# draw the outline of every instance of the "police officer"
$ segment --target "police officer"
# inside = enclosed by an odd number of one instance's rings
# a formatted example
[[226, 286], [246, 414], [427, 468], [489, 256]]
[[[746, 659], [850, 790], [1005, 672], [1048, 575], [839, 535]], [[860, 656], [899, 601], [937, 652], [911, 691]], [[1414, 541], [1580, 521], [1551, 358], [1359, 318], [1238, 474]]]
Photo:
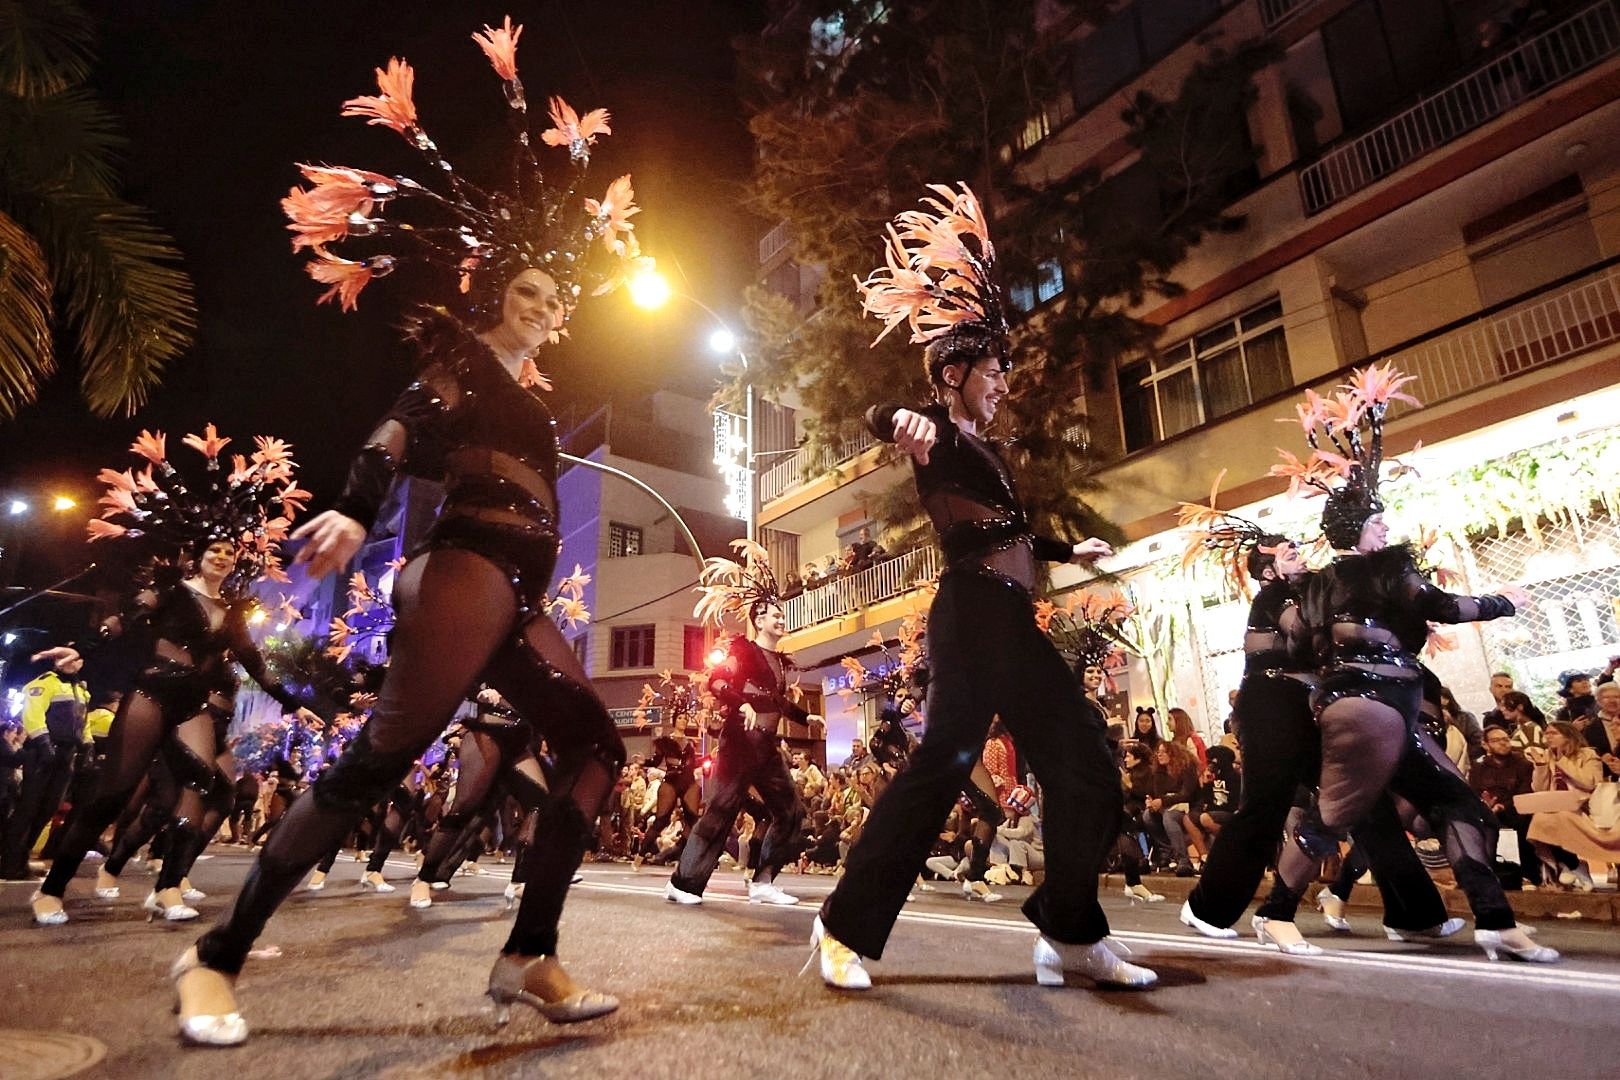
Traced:
[[28, 856], [36, 840], [54, 815], [71, 780], [75, 760], [85, 739], [89, 693], [80, 678], [84, 660], [75, 654], [57, 660], [54, 667], [24, 686], [25, 705], [22, 717], [25, 740], [23, 748], [22, 783], [15, 810], [8, 822], [0, 850], [0, 879], [25, 880], [29, 877]]

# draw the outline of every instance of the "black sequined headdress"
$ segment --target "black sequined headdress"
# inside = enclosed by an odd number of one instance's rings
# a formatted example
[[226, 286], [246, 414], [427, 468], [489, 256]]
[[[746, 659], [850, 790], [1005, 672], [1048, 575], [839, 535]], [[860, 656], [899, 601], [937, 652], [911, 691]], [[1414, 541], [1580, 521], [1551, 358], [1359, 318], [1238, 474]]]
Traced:
[[[446, 191], [412, 179], [343, 166], [300, 165], [309, 188], [294, 187], [282, 202], [296, 250], [307, 247], [314, 257], [307, 270], [314, 279], [331, 287], [319, 300], [337, 299], [345, 311], [354, 309], [360, 290], [404, 260], [423, 260], [457, 274], [469, 317], [494, 295], [494, 288], [524, 269], [542, 269], [556, 281], [566, 318], [583, 292], [608, 292], [651, 261], [641, 258], [630, 218], [638, 212], [628, 174], [613, 181], [600, 199], [578, 196], [594, 142], [610, 132], [608, 111], [599, 108], [582, 116], [559, 97], [549, 99], [550, 127], [539, 138], [547, 146], [566, 150], [569, 171], [566, 183], [555, 183], [542, 170], [527, 128], [527, 104], [514, 53], [522, 30], [507, 18], [502, 26], [472, 35], [501, 79], [516, 145], [512, 182], [506, 191], [484, 191], [456, 172], [419, 122], [413, 95], [415, 71], [402, 58], [376, 70], [379, 93], [345, 101], [343, 114], [393, 129], [422, 154]], [[331, 248], [363, 237], [380, 250], [359, 259], [339, 258]], [[383, 217], [383, 206], [399, 201], [401, 221]], [[419, 212], [404, 221], [406, 202]]]
[[172, 559], [196, 555], [199, 548], [221, 539], [235, 544], [238, 564], [231, 580], [241, 586], [261, 576], [287, 582], [274, 546], [286, 537], [293, 519], [312, 496], [297, 486], [290, 444], [271, 436], [257, 436], [252, 455], [233, 454], [228, 471], [219, 458], [232, 439], [219, 436], [214, 424], [207, 424], [203, 435], [188, 435], [181, 441], [204, 457], [203, 469], [177, 467], [168, 457], [165, 433], [142, 431], [129, 450], [147, 463], [141, 471], [103, 469], [96, 478], [108, 488], [99, 501], [104, 513], [87, 523], [90, 540], [125, 538], [153, 543], [158, 557]]

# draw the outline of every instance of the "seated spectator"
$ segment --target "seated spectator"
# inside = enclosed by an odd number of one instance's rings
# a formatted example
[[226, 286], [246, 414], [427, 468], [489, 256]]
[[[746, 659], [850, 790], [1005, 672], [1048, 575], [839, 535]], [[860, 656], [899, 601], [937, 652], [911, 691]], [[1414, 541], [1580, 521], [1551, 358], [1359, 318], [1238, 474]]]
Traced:
[[825, 787], [826, 781], [825, 776], [813, 761], [809, 760], [804, 752], [794, 752], [791, 757], [790, 775], [804, 796], [812, 796], [819, 793]]
[[871, 758], [863, 741], [858, 738], [852, 740], [850, 753], [843, 763], [842, 767], [853, 772]]
[[1532, 848], [1527, 835], [1531, 816], [1520, 813], [1514, 806], [1514, 797], [1531, 792], [1534, 767], [1524, 753], [1514, 747], [1511, 734], [1504, 727], [1494, 726], [1484, 730], [1486, 754], [1468, 773], [1469, 784], [1495, 817], [1500, 828], [1513, 830], [1517, 835], [1521, 870], [1527, 865], [1531, 866]]
[[1222, 744], [1208, 750], [1208, 765], [1202, 774], [1199, 794], [1193, 805], [1194, 812], [1188, 826], [1191, 839], [1201, 852], [1208, 852], [1211, 841], [1232, 818], [1238, 806], [1241, 794], [1241, 776], [1234, 751]]
[[967, 865], [966, 846], [972, 835], [972, 820], [967, 810], [959, 800], [953, 807], [937, 838], [925, 863], [926, 869], [942, 879], [951, 880], [957, 878]]
[[1151, 757], [1153, 751], [1162, 738], [1157, 722], [1156, 711], [1153, 707], [1139, 707], [1136, 710], [1129, 738], [1142, 744]]
[[[1535, 813], [1527, 833], [1549, 875], [1561, 884], [1590, 892], [1594, 886], [1588, 862], [1611, 863], [1620, 862], [1620, 829], [1600, 829], [1584, 809]], [[1546, 749], [1533, 751], [1529, 756], [1535, 767], [1531, 783], [1535, 791], [1571, 791], [1590, 795], [1602, 778], [1604, 765], [1573, 724], [1556, 721], [1546, 730]]]
[[[1474, 715], [1461, 707], [1449, 687], [1441, 685], [1439, 693], [1443, 716], [1449, 711], [1448, 724], [1456, 727], [1464, 738], [1466, 745], [1467, 760], [1471, 762], [1477, 760], [1484, 755], [1483, 730], [1480, 723]], [[1467, 767], [1463, 765], [1463, 773], [1467, 773]]]
[[1154, 750], [1155, 760], [1143, 821], [1151, 838], [1159, 843], [1161, 853], [1167, 848], [1172, 858], [1176, 875], [1183, 877], [1194, 876], [1195, 872], [1190, 859], [1187, 834], [1184, 827], [1191, 800], [1198, 787], [1198, 772], [1194, 757], [1178, 743], [1164, 741]]
[[[1502, 703], [1507, 694], [1516, 692], [1512, 676], [1505, 672], [1496, 672], [1491, 675], [1489, 689], [1496, 706], [1483, 715], [1480, 720], [1482, 730], [1495, 725], [1513, 731], [1515, 724], [1503, 714]], [[1520, 694], [1529, 707], [1523, 711], [1529, 719], [1538, 729], [1546, 726], [1546, 718], [1527, 696]]]
[[993, 884], [1021, 883], [1027, 885], [1035, 885], [1032, 870], [1044, 869], [1044, 852], [1036, 847], [1039, 842], [1034, 795], [1027, 786], [1019, 785], [1010, 792], [1005, 807], [1006, 815], [1002, 824], [997, 827], [990, 857], [991, 864], [1006, 867], [1006, 872], [996, 876], [1006, 880], [994, 880], [987, 874], [986, 880]]
[[808, 843], [801, 859], [801, 869], [816, 867], [832, 868], [837, 866], [840, 860], [839, 844], [841, 829], [840, 823], [824, 812], [818, 812], [812, 817], [807, 829]]
[[1544, 735], [1545, 721], [1528, 696], [1518, 691], [1509, 691], [1504, 694], [1496, 711], [1503, 717], [1500, 726], [1508, 730], [1513, 747], [1520, 751], [1526, 751], [1531, 747], [1544, 747]]
[[1596, 702], [1592, 690], [1592, 678], [1590, 674], [1582, 671], [1570, 670], [1560, 673], [1558, 695], [1564, 700], [1555, 717], [1556, 722], [1575, 723], [1579, 727], [1585, 727], [1583, 722], [1596, 715]]
[[1205, 743], [1195, 730], [1191, 716], [1186, 710], [1178, 707], [1172, 707], [1169, 711], [1172, 731], [1171, 739], [1179, 744], [1195, 758], [1200, 771], [1207, 765], [1207, 751]]
[[1595, 694], [1597, 715], [1583, 732], [1583, 737], [1604, 763], [1606, 777], [1611, 780], [1620, 779], [1620, 685], [1612, 682], [1598, 685]]

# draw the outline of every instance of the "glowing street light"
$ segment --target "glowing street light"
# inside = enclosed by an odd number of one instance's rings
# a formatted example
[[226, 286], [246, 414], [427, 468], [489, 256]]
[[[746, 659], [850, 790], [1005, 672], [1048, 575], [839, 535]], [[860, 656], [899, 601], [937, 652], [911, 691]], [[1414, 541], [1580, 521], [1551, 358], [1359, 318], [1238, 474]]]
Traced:
[[71, 497], [63, 495], [57, 495], [53, 501], [53, 510], [60, 512], [74, 509], [77, 505], [76, 501]]
[[28, 512], [29, 508], [29, 504], [24, 500], [20, 499], [11, 499], [8, 504], [8, 512], [13, 516], [19, 516]]
[[717, 353], [730, 354], [737, 351], [737, 340], [734, 334], [727, 328], [722, 326], [714, 331], [709, 338], [709, 346], [712, 351]]
[[633, 303], [646, 310], [655, 310], [667, 303], [674, 293], [666, 277], [654, 270], [647, 270], [630, 280], [627, 287]]
[[268, 618], [267, 613], [262, 609], [256, 609], [249, 615], [248, 620], [250, 624], [255, 626], [263, 624]]

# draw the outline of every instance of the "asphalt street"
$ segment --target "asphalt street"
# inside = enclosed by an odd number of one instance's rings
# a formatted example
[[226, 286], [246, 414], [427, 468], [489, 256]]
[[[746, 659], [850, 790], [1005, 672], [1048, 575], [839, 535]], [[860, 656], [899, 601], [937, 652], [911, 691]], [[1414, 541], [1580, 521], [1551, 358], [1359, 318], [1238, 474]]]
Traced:
[[483, 1076], [826, 1077], [927, 1075], [1199, 1078], [1404, 1077], [1591, 1077], [1613, 1069], [1620, 1012], [1620, 930], [1550, 920], [1540, 924], [1540, 940], [1565, 952], [1565, 963], [1549, 967], [1486, 960], [1466, 931], [1450, 943], [1425, 946], [1386, 942], [1372, 912], [1355, 916], [1356, 933], [1328, 935], [1312, 914], [1301, 923], [1331, 953], [1312, 959], [1285, 957], [1245, 936], [1234, 942], [1206, 941], [1178, 926], [1174, 902], [1132, 907], [1117, 893], [1104, 897], [1116, 938], [1161, 975], [1159, 986], [1147, 992], [1036, 987], [1029, 964], [1033, 933], [1017, 912], [1026, 889], [1009, 888], [1000, 904], [970, 902], [943, 888], [908, 905], [866, 995], [839, 994], [800, 971], [816, 903], [833, 885], [831, 877], [784, 875], [781, 883], [806, 901], [793, 909], [748, 905], [740, 876], [722, 871], [698, 909], [663, 901], [664, 872], [615, 864], [587, 865], [565, 913], [563, 955], [577, 979], [621, 997], [617, 1014], [579, 1026], [555, 1027], [524, 1010], [500, 1028], [480, 994], [511, 917], [501, 897], [509, 866], [458, 879], [426, 912], [407, 909], [408, 860], [397, 860], [387, 873], [401, 891], [383, 896], [358, 890], [359, 865], [343, 857], [324, 892], [294, 894], [261, 941], [281, 955], [250, 959], [238, 992], [254, 1033], [247, 1046], [225, 1050], [184, 1049], [174, 1035], [166, 968], [225, 904], [249, 857], [238, 849], [215, 846], [192, 878], [208, 895], [197, 923], [148, 925], [138, 907], [151, 879], [132, 867], [119, 901], [91, 899], [89, 869], [70, 893], [71, 924], [39, 929], [27, 919], [27, 884], [0, 887], [0, 1080], [45, 1074], [48, 1060], [75, 1061], [84, 1077], [254, 1078]]

